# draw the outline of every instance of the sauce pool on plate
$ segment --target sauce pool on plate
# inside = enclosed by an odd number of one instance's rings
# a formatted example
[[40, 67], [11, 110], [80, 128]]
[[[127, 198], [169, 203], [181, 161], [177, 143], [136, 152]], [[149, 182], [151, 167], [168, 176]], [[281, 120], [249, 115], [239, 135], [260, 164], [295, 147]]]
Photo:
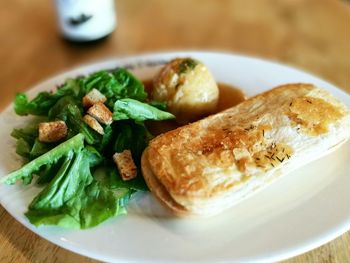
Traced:
[[[219, 112], [234, 106], [238, 104], [246, 99], [246, 95], [242, 91], [242, 90], [238, 88], [231, 85], [222, 83], [218, 83], [219, 93], [219, 99], [216, 112], [215, 113]], [[160, 122], [154, 121], [148, 121], [146, 124], [150, 132], [154, 135], [158, 135], [165, 132], [175, 129], [181, 126], [174, 120], [170, 120], [168, 121], [164, 121]], [[143, 82], [145, 89], [148, 94], [152, 93], [153, 84], [152, 80], [144, 80]]]
[[234, 106], [240, 103], [246, 99], [246, 95], [242, 92], [242, 90], [237, 87], [228, 84], [218, 83], [219, 93], [219, 99], [217, 109], [218, 110], [215, 112], [219, 112]]

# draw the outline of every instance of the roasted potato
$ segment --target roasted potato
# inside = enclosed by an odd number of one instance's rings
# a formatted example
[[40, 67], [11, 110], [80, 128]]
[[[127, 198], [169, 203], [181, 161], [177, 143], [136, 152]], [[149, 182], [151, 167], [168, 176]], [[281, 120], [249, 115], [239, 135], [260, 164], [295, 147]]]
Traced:
[[182, 124], [194, 121], [200, 118], [215, 112], [217, 105], [219, 95], [219, 91], [216, 83], [212, 75], [206, 66], [199, 61], [189, 58], [178, 58], [171, 61], [162, 68], [159, 73], [154, 79], [152, 96], [153, 100], [166, 101], [168, 106], [168, 110], [176, 116], [176, 121]]

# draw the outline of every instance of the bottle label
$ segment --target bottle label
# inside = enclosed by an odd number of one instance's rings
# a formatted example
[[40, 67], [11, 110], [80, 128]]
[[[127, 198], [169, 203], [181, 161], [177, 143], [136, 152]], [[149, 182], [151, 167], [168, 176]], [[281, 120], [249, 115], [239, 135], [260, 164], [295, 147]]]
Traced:
[[60, 28], [64, 36], [71, 40], [80, 41], [87, 41], [99, 39], [111, 33], [116, 28], [116, 16], [114, 4], [114, 0], [56, 0], [56, 4]]

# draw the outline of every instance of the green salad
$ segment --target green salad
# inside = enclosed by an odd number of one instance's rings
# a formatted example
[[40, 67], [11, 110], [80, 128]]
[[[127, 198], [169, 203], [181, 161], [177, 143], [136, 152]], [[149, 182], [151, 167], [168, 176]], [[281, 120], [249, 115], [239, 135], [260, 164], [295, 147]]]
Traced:
[[[31, 184], [35, 175], [36, 184], [43, 186], [41, 192], [32, 200], [25, 215], [31, 223], [37, 226], [42, 225], [57, 225], [62, 227], [86, 229], [95, 226], [112, 217], [126, 213], [126, 206], [135, 192], [148, 190], [141, 173], [140, 166], [141, 155], [152, 136], [145, 125], [145, 120], [154, 120], [158, 121], [175, 118], [172, 114], [167, 112], [165, 103], [154, 101], [149, 101], [142, 82], [125, 69], [121, 68], [113, 71], [101, 71], [90, 75], [69, 79], [54, 92], [41, 92], [30, 101], [24, 93], [18, 93], [13, 104], [17, 115], [35, 115], [34, 119], [25, 127], [13, 130], [11, 135], [16, 139], [16, 152], [25, 159], [25, 164], [19, 169], [0, 179], [3, 183], [12, 184], [21, 179], [24, 185]], [[131, 153], [129, 157], [125, 152]]]

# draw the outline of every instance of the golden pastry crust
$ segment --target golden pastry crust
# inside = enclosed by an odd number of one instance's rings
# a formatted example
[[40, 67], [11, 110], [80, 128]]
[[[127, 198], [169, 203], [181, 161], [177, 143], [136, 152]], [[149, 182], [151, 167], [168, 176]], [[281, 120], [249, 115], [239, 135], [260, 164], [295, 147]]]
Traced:
[[177, 214], [202, 215], [208, 215], [215, 214], [235, 203], [271, 182], [282, 173], [288, 172], [300, 166], [306, 159], [310, 161], [318, 157], [332, 147], [345, 141], [349, 136], [350, 119], [348, 109], [326, 91], [309, 84], [290, 84], [278, 87], [249, 99], [234, 107], [196, 122], [161, 135], [152, 140], [142, 156], [142, 167], [144, 178], [154, 194]]
[[189, 211], [187, 211], [185, 207], [179, 204], [174, 200], [172, 198], [165, 188], [153, 174], [150, 168], [150, 166], [148, 160], [148, 153], [146, 149], [143, 154], [143, 157], [141, 161], [142, 163], [143, 174], [147, 174], [148, 175], [144, 177], [145, 179], [147, 184], [152, 192], [156, 195], [163, 205], [164, 205], [172, 209], [172, 211], [176, 213], [178, 215], [187, 215]]

